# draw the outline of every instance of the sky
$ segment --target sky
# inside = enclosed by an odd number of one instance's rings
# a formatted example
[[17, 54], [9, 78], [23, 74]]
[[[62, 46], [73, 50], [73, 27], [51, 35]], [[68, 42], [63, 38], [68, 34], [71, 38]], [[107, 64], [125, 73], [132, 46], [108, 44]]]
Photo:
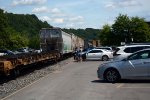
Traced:
[[115, 22], [116, 16], [117, 18], [119, 14], [126, 14], [130, 17], [134, 17], [137, 16], [141, 18], [145, 18], [146, 21], [150, 21], [150, 0], [0, 0], [0, 8], [3, 9], [8, 12], [16, 14], [35, 14], [40, 20], [45, 21], [46, 21], [51, 25], [55, 27], [66, 28], [73, 28], [77, 29], [81, 28], [85, 29], [86, 28], [92, 28], [101, 29], [104, 25], [108, 24], [111, 25]]

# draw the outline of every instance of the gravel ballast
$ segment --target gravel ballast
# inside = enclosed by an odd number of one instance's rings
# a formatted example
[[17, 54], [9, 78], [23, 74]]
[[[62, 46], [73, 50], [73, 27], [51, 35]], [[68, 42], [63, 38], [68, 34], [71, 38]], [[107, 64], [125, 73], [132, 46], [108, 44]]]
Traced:
[[49, 65], [47, 67], [41, 68], [37, 70], [35, 70], [25, 75], [17, 77], [16, 79], [12, 80], [10, 80], [7, 82], [0, 84], [0, 99], [1, 99], [20, 89], [32, 83], [37, 80], [38, 80], [43, 77], [53, 72], [53, 71], [60, 70], [63, 66], [69, 62], [72, 62], [69, 60], [72, 60], [72, 58], [70, 58], [59, 62], [55, 64]]

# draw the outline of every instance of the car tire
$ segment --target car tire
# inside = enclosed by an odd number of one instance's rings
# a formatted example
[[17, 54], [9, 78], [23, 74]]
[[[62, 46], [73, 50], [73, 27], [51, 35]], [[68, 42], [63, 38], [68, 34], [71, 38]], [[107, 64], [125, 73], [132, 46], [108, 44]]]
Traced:
[[115, 69], [109, 69], [105, 71], [104, 75], [104, 79], [108, 82], [113, 83], [117, 82], [120, 78], [120, 76], [119, 72]]
[[107, 55], [103, 55], [105, 56], [102, 56], [102, 60], [104, 61], [108, 61], [108, 59], [109, 59]]

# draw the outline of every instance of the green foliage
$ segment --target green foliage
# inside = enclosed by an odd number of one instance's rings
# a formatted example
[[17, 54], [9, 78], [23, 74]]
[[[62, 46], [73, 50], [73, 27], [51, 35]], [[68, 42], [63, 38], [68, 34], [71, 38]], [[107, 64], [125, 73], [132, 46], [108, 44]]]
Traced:
[[25, 35], [29, 40], [29, 44], [25, 46], [30, 46], [28, 47], [36, 49], [39, 48], [40, 44], [39, 35], [38, 37], [40, 29], [43, 28], [49, 28], [53, 26], [51, 26], [46, 22], [47, 21], [43, 22], [36, 17], [38, 16], [36, 16], [32, 14], [33, 15], [25, 14], [27, 15], [21, 14], [17, 14], [7, 13], [8, 21], [9, 25], [18, 32], [21, 34], [19, 35]]
[[110, 41], [112, 40], [111, 33], [112, 35], [111, 31], [111, 27], [108, 25], [104, 25], [102, 31], [101, 29], [101, 34], [99, 34], [100, 42], [101, 40], [102, 45], [108, 45], [106, 46], [111, 45], [111, 42]]
[[29, 47], [36, 49], [39, 49], [40, 47], [39, 43], [40, 45], [40, 36], [38, 35], [34, 35], [36, 36], [32, 37], [32, 39], [30, 39], [29, 43]]
[[123, 15], [119, 14], [119, 15], [116, 19], [114, 24], [112, 26], [112, 30], [113, 32], [117, 37], [118, 38], [120, 39], [117, 39], [119, 43], [122, 42], [126, 41], [127, 42], [125, 39], [126, 39], [129, 34], [128, 33], [128, 32], [130, 28], [130, 20], [128, 16], [127, 15]]
[[150, 29], [147, 23], [146, 24], [143, 18], [136, 17], [132, 17], [131, 19], [130, 26], [131, 27], [130, 30], [130, 34], [131, 34], [133, 35], [129, 37], [131, 38], [132, 36], [134, 38], [134, 42], [150, 42]]
[[81, 37], [82, 39], [89, 40], [97, 40], [98, 38], [98, 34], [99, 36], [100, 30], [99, 29], [88, 28], [84, 29], [64, 29], [62, 30], [68, 33], [72, 33], [76, 35], [77, 36]]
[[13, 29], [9, 27], [6, 29], [6, 33], [8, 34], [4, 41], [4, 44], [0, 46], [4, 46], [1, 48], [7, 49], [14, 50], [14, 49], [23, 47], [27, 46], [29, 42], [28, 43], [29, 39], [26, 37], [28, 36], [22, 35], [21, 34], [17, 32]]
[[9, 35], [7, 32], [8, 25], [7, 20], [7, 19], [6, 15], [5, 15], [3, 10], [1, 8], [0, 11], [0, 48], [6, 48], [8, 42], [7, 37], [8, 39]]
[[18, 32], [23, 32], [24, 30], [27, 34], [28, 33], [29, 36], [32, 36], [39, 33], [39, 30], [44, 27], [45, 28], [51, 27], [48, 23], [40, 21], [35, 15], [31, 15], [27, 14], [28, 15], [21, 14], [17, 14], [7, 13], [8, 21], [9, 25]]
[[3, 10], [1, 8], [0, 11], [0, 30], [1, 34], [3, 32], [5, 32], [5, 28], [8, 27], [7, 19], [5, 15]]
[[148, 25], [143, 18], [135, 17], [131, 17], [130, 19], [127, 15], [123, 15], [119, 14], [119, 15], [116, 19], [114, 24], [112, 26], [104, 25], [104, 26], [101, 33], [100, 38], [101, 41], [103, 45], [120, 45], [121, 42], [129, 43], [132, 42], [138, 43], [139, 42], [150, 42], [150, 29]]
[[23, 47], [27, 47], [28, 46], [32, 48], [39, 48], [40, 44], [39, 39], [39, 32], [41, 28], [48, 28], [52, 27], [47, 22], [43, 22], [36, 17], [38, 16], [33, 15], [25, 14], [27, 15], [21, 14], [16, 14], [4, 12], [1, 8], [0, 11], [0, 48], [7, 49], [11, 49], [11, 50]]
[[25, 35], [21, 35], [17, 33], [13, 33], [15, 34], [10, 35], [10, 42], [8, 46], [9, 48], [13, 50], [14, 49], [18, 48], [25, 47], [28, 45], [29, 41], [29, 40]]

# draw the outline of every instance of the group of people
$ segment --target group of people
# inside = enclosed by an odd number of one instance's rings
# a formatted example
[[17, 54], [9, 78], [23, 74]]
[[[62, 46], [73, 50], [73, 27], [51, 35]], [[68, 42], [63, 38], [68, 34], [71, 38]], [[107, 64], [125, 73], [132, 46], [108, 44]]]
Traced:
[[74, 56], [74, 60], [78, 61], [82, 61], [82, 53], [81, 55], [82, 51], [82, 47], [78, 48], [75, 48]]

